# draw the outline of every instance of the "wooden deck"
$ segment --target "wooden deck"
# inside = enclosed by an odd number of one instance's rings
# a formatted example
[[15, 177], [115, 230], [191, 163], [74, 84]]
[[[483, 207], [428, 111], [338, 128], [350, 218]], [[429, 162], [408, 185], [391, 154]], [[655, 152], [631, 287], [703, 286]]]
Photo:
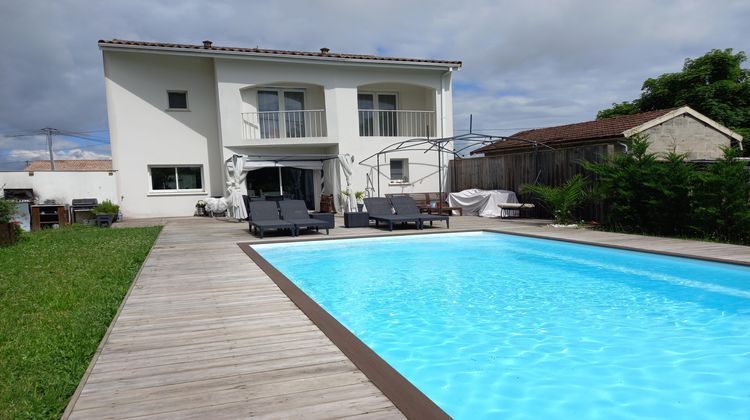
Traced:
[[[331, 418], [348, 417], [371, 418], [402, 418], [401, 413], [275, 285], [238, 247], [237, 243], [255, 240], [247, 231], [247, 224], [208, 218], [185, 218], [126, 222], [125, 226], [164, 222], [164, 228], [65, 413], [64, 418], [232, 418], [256, 416], [271, 418]], [[750, 264], [750, 247], [579, 230], [545, 228], [540, 221], [496, 220], [467, 216], [452, 218], [450, 231], [488, 229], [698, 256]], [[337, 228], [331, 231], [331, 236], [340, 237], [385, 234], [385, 230]], [[270, 235], [264, 242], [290, 238]], [[448, 231], [436, 225], [431, 231]], [[413, 230], [397, 233], [418, 233]]]

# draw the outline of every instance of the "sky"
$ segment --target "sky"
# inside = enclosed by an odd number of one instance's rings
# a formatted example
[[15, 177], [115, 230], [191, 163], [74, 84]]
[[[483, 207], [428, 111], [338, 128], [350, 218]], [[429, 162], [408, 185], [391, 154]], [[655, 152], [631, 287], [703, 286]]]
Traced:
[[24, 0], [1, 0], [0, 5], [0, 169], [16, 169], [28, 160], [49, 158], [44, 136], [25, 136], [47, 126], [77, 133], [78, 137], [54, 136], [56, 159], [109, 158], [109, 148], [101, 53], [96, 44], [99, 39], [122, 39], [199, 44], [209, 38], [215, 45], [316, 51], [325, 46], [332, 51], [410, 57], [461, 60], [464, 66], [454, 77], [454, 124], [457, 134], [468, 128], [469, 115], [473, 114], [475, 131], [507, 136], [524, 129], [593, 120], [599, 110], [618, 102], [637, 98], [644, 79], [680, 70], [685, 58], [697, 57], [716, 47], [750, 52], [750, 0], [614, 1], [602, 0], [474, 1], [261, 1], [135, 0], [122, 1]]

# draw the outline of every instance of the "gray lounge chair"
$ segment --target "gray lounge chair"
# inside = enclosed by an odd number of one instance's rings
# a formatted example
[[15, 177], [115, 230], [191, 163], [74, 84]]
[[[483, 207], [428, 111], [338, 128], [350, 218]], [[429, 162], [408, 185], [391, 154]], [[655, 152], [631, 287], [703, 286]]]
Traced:
[[431, 227], [434, 221], [446, 221], [446, 228], [449, 228], [449, 216], [445, 215], [422, 214], [419, 209], [414, 199], [408, 196], [395, 196], [390, 198], [391, 203], [395, 211], [395, 215], [419, 217], [420, 221], [423, 227], [424, 222], [429, 222]]
[[289, 230], [294, 237], [296, 234], [296, 230], [294, 224], [280, 219], [277, 204], [271, 201], [259, 201], [255, 202], [249, 202], [248, 206], [250, 210], [249, 221], [250, 231], [252, 234], [254, 228], [262, 240], [265, 230], [270, 229], [276, 229], [280, 230], [285, 229]]
[[414, 222], [417, 229], [421, 229], [422, 227], [420, 218], [410, 215], [399, 215], [393, 214], [392, 208], [390, 202], [387, 198], [365, 198], [364, 203], [370, 219], [376, 221], [376, 228], [382, 222], [387, 223], [390, 231], [392, 231], [394, 223], [403, 223]]
[[317, 232], [321, 228], [325, 228], [327, 236], [329, 232], [328, 224], [325, 221], [313, 218], [309, 214], [305, 202], [301, 200], [285, 200], [277, 202], [283, 220], [287, 222], [292, 223], [295, 227], [296, 235], [299, 235], [300, 228], [314, 228]]

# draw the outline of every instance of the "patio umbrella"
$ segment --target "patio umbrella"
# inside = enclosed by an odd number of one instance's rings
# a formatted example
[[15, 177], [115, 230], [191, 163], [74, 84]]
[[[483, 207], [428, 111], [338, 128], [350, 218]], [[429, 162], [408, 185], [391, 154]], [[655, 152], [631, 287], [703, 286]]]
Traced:
[[234, 155], [232, 158], [232, 172], [227, 165], [227, 190], [229, 195], [228, 200], [228, 206], [233, 217], [240, 220], [244, 219], [248, 217], [242, 196], [241, 186], [244, 181], [246, 176], [246, 171], [244, 173], [245, 157], [241, 155]]
[[351, 187], [351, 177], [353, 173], [353, 167], [354, 157], [350, 154], [338, 155], [338, 157], [345, 177], [346, 183], [346, 193], [348, 197], [348, 212], [356, 212], [356, 198], [353, 191]]

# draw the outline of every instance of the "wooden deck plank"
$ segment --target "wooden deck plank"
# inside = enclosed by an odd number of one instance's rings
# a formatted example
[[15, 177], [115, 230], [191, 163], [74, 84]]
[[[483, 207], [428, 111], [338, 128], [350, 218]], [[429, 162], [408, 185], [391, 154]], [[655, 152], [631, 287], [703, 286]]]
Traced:
[[[163, 220], [166, 224], [99, 352], [64, 417], [77, 418], [233, 418], [255, 416], [263, 418], [403, 418], [402, 414], [278, 288], [238, 247], [236, 243], [256, 240], [247, 233], [247, 225], [219, 219], [185, 218]], [[644, 249], [750, 263], [750, 247], [575, 229], [550, 229], [539, 221], [486, 219], [466, 216], [452, 218], [450, 231], [493, 229], [505, 232]], [[384, 229], [347, 229], [336, 227], [329, 237], [340, 238], [389, 234]], [[268, 235], [264, 242], [290, 240], [289, 236]], [[423, 231], [395, 229], [394, 234], [419, 234]], [[304, 234], [299, 239], [326, 238], [326, 235]], [[424, 232], [449, 232], [440, 226]]]

